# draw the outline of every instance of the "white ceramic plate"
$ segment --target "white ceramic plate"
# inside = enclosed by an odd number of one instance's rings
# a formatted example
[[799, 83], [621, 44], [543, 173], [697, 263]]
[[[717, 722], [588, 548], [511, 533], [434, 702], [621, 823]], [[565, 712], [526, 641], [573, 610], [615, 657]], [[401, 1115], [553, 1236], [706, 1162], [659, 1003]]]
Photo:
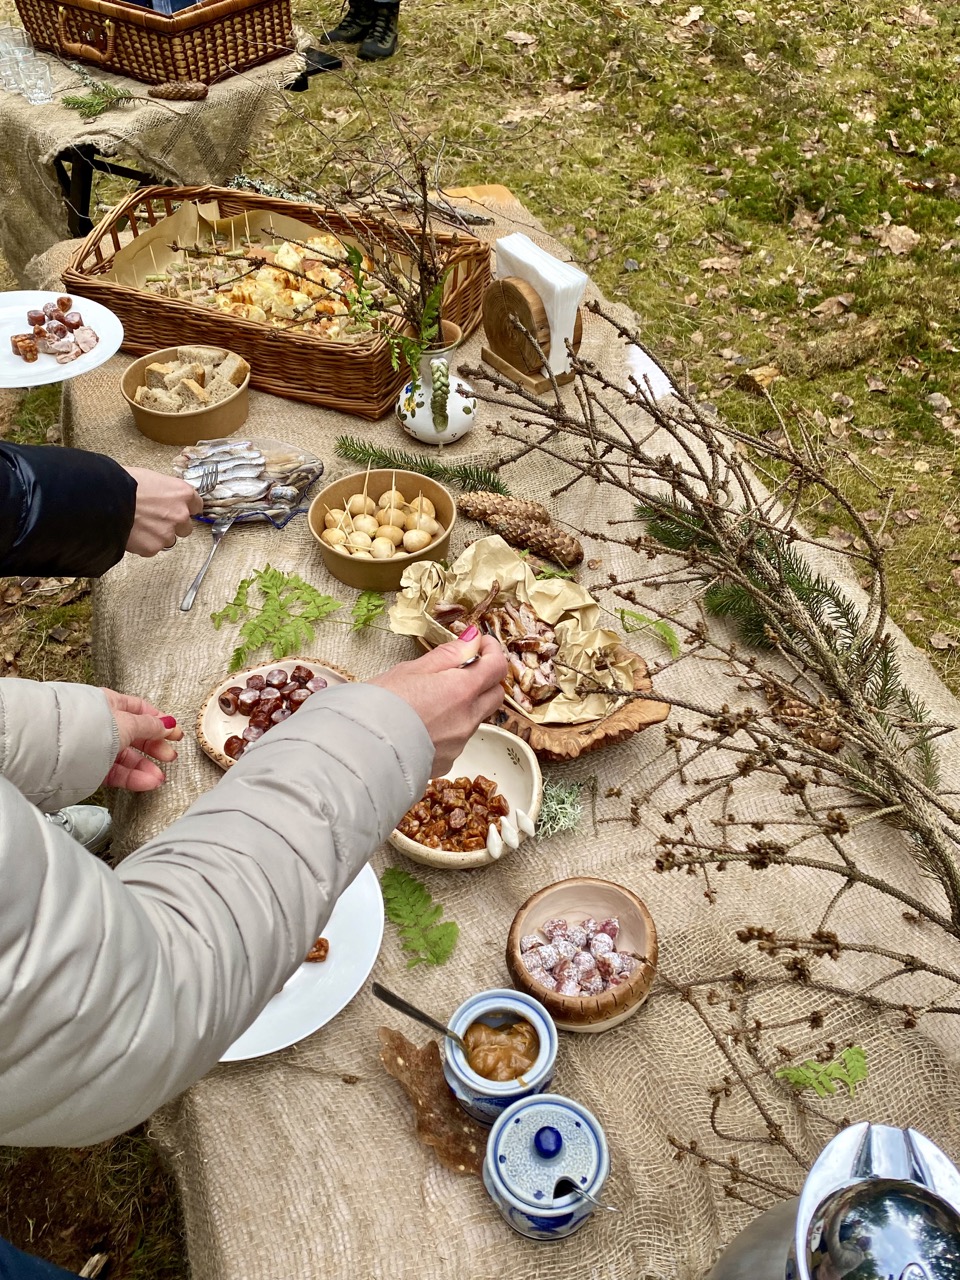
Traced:
[[[228, 737], [241, 734], [243, 729], [249, 722], [249, 718], [240, 714], [228, 715], [221, 710], [218, 700], [220, 695], [235, 686], [245, 687], [247, 678], [255, 673], [264, 675], [278, 667], [290, 672], [298, 665], [306, 666], [316, 674], [326, 679], [330, 687], [352, 681], [354, 677], [350, 673], [310, 658], [291, 657], [245, 669], [221, 681], [210, 693], [200, 709], [197, 721], [197, 735], [200, 748], [221, 768], [226, 769], [236, 762], [221, 750]], [[324, 696], [322, 689], [316, 696]]]
[[[26, 388], [65, 381], [100, 366], [120, 349], [123, 339], [123, 326], [119, 316], [100, 304], [74, 295], [38, 290], [0, 292], [0, 388]], [[97, 333], [99, 341], [96, 347], [67, 364], [59, 364], [55, 356], [41, 354], [35, 362], [29, 363], [12, 352], [11, 339], [15, 334], [32, 332], [26, 322], [27, 310], [42, 309], [45, 302], [55, 302], [59, 296], [72, 296], [73, 309], [80, 312], [85, 324]]]
[[378, 878], [368, 863], [340, 898], [322, 934], [330, 943], [328, 957], [325, 962], [303, 964], [264, 1008], [256, 1020], [220, 1059], [223, 1063], [262, 1057], [285, 1048], [312, 1034], [335, 1017], [358, 993], [372, 970], [381, 946], [384, 923], [383, 901]]

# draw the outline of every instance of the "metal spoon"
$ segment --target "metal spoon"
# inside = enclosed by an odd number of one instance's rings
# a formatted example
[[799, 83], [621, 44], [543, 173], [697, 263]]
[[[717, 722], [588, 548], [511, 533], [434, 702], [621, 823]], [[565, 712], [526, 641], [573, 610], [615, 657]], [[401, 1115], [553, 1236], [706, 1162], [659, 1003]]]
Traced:
[[460, 1036], [441, 1021], [422, 1011], [401, 997], [385, 988], [375, 980], [372, 984], [372, 991], [375, 997], [396, 1010], [439, 1032], [454, 1041], [464, 1053], [468, 1052], [466, 1044]]
[[590, 1193], [579, 1187], [570, 1178], [562, 1178], [557, 1183], [554, 1189], [554, 1198], [558, 1195], [575, 1194], [587, 1200], [598, 1208], [612, 1212], [620, 1212], [618, 1207], [602, 1203]]

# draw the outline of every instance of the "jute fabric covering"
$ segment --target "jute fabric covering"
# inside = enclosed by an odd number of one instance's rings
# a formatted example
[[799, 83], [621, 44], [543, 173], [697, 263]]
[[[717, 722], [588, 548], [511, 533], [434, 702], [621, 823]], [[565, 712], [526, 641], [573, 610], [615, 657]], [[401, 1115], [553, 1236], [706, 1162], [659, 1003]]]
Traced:
[[16, 277], [21, 278], [27, 261], [64, 239], [67, 233], [66, 210], [53, 161], [70, 147], [93, 146], [101, 156], [117, 156], [163, 183], [223, 185], [242, 168], [242, 159], [256, 135], [273, 123], [283, 102], [276, 87], [290, 84], [303, 68], [303, 57], [298, 53], [275, 60], [212, 86], [206, 99], [199, 102], [165, 102], [148, 98], [148, 84], [90, 67], [93, 77], [137, 95], [137, 101], [115, 108], [94, 119], [85, 121], [77, 111], [61, 105], [63, 93], [83, 94], [89, 90], [70, 66], [52, 55], [39, 55], [49, 64], [54, 83], [54, 102], [36, 107], [17, 94], [0, 92], [0, 188], [4, 193], [0, 208], [0, 250]]
[[[678, 830], [662, 816], [690, 797], [689, 785], [727, 763], [707, 758], [629, 816], [630, 803], [674, 767], [664, 731], [679, 721], [695, 726], [700, 713], [676, 708], [668, 722], [615, 747], [547, 771], [550, 776], [596, 782], [596, 806], [572, 833], [524, 846], [488, 869], [451, 873], [412, 867], [461, 928], [460, 943], [446, 967], [407, 969], [390, 924], [374, 976], [442, 1017], [477, 990], [509, 984], [502, 954], [508, 927], [519, 904], [544, 884], [582, 872], [627, 884], [648, 903], [660, 933], [660, 975], [648, 1004], [620, 1027], [598, 1035], [561, 1034], [555, 1088], [594, 1111], [610, 1139], [611, 1173], [602, 1198], [621, 1207], [619, 1215], [600, 1213], [562, 1245], [529, 1242], [512, 1233], [494, 1210], [481, 1183], [447, 1173], [415, 1139], [408, 1102], [379, 1066], [376, 1027], [388, 1023], [422, 1043], [427, 1033], [386, 1010], [365, 990], [329, 1025], [296, 1046], [263, 1060], [219, 1068], [153, 1119], [153, 1130], [175, 1167], [183, 1196], [193, 1272], [206, 1280], [313, 1280], [364, 1277], [449, 1280], [696, 1280], [757, 1210], [725, 1195], [722, 1172], [693, 1160], [676, 1161], [669, 1135], [723, 1158], [731, 1154], [785, 1189], [795, 1188], [833, 1130], [830, 1124], [797, 1110], [784, 1086], [769, 1082], [744, 1053], [729, 989], [704, 982], [735, 970], [780, 973], [735, 939], [736, 930], [752, 923], [808, 935], [840, 882], [822, 871], [729, 869], [714, 877], [718, 901], [711, 905], [698, 878], [655, 873], [656, 834]], [[176, 608], [207, 547], [203, 532], [152, 562], [128, 559], [97, 585], [95, 647], [101, 680], [119, 689], [146, 694], [189, 726], [204, 696], [225, 672], [235, 629], [212, 630], [208, 611], [225, 603], [247, 571], [267, 563], [300, 573], [349, 604], [354, 593], [326, 576], [302, 518], [282, 533], [256, 527], [231, 531], [189, 616]], [[843, 1094], [816, 1105], [830, 1121], [859, 1118], [918, 1127], [955, 1157], [960, 1155], [959, 1038], [952, 1019], [927, 1017], [912, 1031], [795, 985], [761, 990], [748, 1015], [777, 1025], [760, 1050], [775, 1065], [780, 1044], [804, 1057], [831, 1041], [865, 1047], [871, 1075], [852, 1101]], [[121, 357], [65, 387], [66, 442], [109, 453], [125, 463], [167, 468], [174, 453], [138, 436], [117, 393]], [[395, 445], [405, 440], [390, 419], [374, 426], [254, 393], [247, 432], [306, 444], [328, 461], [328, 476], [349, 470], [332, 453], [335, 434], [346, 431]], [[116, 810], [125, 850], [157, 831], [219, 776], [188, 734], [167, 786], [153, 797], [118, 798]], [[842, 937], [930, 955], [944, 944], [862, 890], [842, 897], [832, 923]], [[362, 677], [414, 652], [411, 644], [376, 630], [358, 637], [332, 622], [325, 625], [311, 657], [332, 659]], [[694, 705], [742, 704], [746, 696], [715, 662], [695, 658], [673, 665], [654, 681], [658, 693]], [[845, 840], [874, 870], [923, 898], [934, 896], [895, 829], [872, 827]], [[764, 824], [765, 836], [790, 835], [794, 802], [769, 780], [750, 779], [723, 812], [727, 819]], [[628, 516], [628, 503], [583, 481], [556, 500], [560, 516], [578, 528]], [[628, 578], [640, 571], [631, 553], [588, 539], [584, 583], [616, 609], [607, 574]], [[903, 644], [903, 668], [936, 717], [956, 723], [960, 710], [922, 656]], [[529, 454], [506, 474], [513, 493], [544, 498], [570, 475], [552, 460]], [[864, 986], [876, 975], [875, 960], [845, 954], [823, 978], [838, 985]], [[613, 374], [621, 368], [621, 351], [588, 316], [584, 352]], [[490, 237], [520, 228], [562, 254], [518, 205], [501, 204]], [[798, 1155], [768, 1144], [765, 1122], [720, 1046], [737, 1056], [742, 1076]], [[920, 1005], [935, 1000], [942, 984], [917, 979], [880, 990]], [[495, 458], [502, 443], [479, 429], [451, 451], [457, 456]], [[687, 819], [709, 836], [723, 807], [721, 794]], [[692, 995], [716, 1032], [672, 986], [699, 982]], [[642, 637], [630, 637], [653, 663], [666, 653]], [[955, 776], [956, 754], [947, 738], [944, 777]], [[378, 870], [401, 859], [387, 847], [374, 858]], [[66, 257], [62, 248], [41, 264], [53, 274]], [[824, 1029], [811, 1031], [806, 1016], [824, 1009]], [[463, 363], [477, 362], [479, 336], [463, 352]], [[457, 547], [481, 530], [463, 522]], [[809, 851], [835, 860], [823, 841]], [[709, 1117], [719, 1092], [715, 1133]]]

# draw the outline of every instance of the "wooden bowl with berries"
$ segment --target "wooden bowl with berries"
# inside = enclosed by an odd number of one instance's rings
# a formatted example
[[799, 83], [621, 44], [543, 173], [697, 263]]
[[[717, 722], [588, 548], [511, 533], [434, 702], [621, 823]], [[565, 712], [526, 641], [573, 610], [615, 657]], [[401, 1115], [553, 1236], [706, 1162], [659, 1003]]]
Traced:
[[600, 1032], [617, 1025], [639, 1009], [650, 991], [656, 969], [658, 950], [656, 926], [645, 904], [628, 887], [593, 877], [573, 877], [542, 888], [521, 906], [512, 923], [507, 940], [506, 963], [515, 986], [543, 1003], [560, 1029], [581, 1032]]
[[433, 867], [458, 870], [485, 866], [496, 862], [534, 833], [542, 797], [542, 776], [538, 760], [529, 746], [506, 731], [484, 723], [476, 730], [446, 775], [430, 780], [424, 797], [408, 811], [389, 838], [391, 844], [411, 860]]

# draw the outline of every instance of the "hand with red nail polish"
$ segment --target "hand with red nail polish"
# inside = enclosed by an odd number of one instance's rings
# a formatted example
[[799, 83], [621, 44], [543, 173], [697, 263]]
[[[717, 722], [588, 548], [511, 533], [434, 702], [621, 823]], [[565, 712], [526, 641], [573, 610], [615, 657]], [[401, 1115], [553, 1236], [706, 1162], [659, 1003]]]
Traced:
[[369, 682], [386, 688], [408, 702], [421, 718], [434, 744], [435, 752], [432, 773], [435, 777], [447, 771], [479, 724], [495, 713], [502, 703], [504, 690], [500, 685], [508, 672], [503, 648], [493, 637], [482, 635], [473, 628], [468, 628], [459, 638], [438, 647], [417, 660], [401, 663]]
[[136, 792], [153, 791], [163, 784], [165, 776], [157, 762], [172, 763], [178, 756], [172, 743], [183, 739], [183, 733], [172, 716], [161, 716], [159, 710], [146, 700], [107, 689], [103, 689], [118, 729], [120, 741], [120, 750], [104, 781], [104, 785]]

